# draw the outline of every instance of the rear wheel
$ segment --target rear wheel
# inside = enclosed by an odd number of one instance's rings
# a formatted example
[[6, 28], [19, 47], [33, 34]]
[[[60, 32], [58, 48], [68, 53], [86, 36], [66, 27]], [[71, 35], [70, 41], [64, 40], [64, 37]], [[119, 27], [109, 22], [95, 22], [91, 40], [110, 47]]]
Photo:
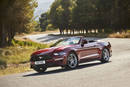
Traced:
[[65, 68], [68, 69], [73, 69], [77, 67], [78, 65], [78, 59], [76, 54], [72, 52], [68, 55], [67, 60], [67, 64]]
[[47, 67], [38, 67], [33, 69], [38, 72], [40, 72], [38, 73], [45, 72], [47, 68]]
[[102, 56], [101, 61], [102, 63], [109, 62], [110, 57], [109, 50], [105, 48], [102, 50]]

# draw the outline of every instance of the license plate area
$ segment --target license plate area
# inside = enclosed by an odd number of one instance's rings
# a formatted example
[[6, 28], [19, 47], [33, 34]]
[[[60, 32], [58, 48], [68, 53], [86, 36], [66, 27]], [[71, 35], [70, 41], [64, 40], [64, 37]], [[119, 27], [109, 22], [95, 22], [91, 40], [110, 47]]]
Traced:
[[41, 60], [43, 61], [35, 61], [35, 65], [38, 65], [45, 64], [45, 60]]

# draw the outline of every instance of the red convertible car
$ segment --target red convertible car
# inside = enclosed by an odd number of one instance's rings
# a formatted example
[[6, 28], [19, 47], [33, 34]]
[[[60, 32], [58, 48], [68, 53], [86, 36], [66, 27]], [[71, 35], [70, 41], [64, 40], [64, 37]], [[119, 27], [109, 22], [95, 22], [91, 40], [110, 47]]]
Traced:
[[46, 49], [42, 49], [37, 51], [33, 53], [32, 53], [30, 61], [31, 61], [31, 68], [32, 68], [38, 72], [44, 72], [48, 67], [59, 66], [64, 67], [68, 69], [72, 69], [77, 67], [79, 63], [81, 63], [95, 60], [99, 60], [103, 63], [108, 62], [112, 54], [111, 46], [110, 42], [97, 41], [93, 40], [88, 40], [84, 37], [69, 37], [71, 38], [64, 39], [60, 41], [55, 44], [55, 47], [48, 48]]

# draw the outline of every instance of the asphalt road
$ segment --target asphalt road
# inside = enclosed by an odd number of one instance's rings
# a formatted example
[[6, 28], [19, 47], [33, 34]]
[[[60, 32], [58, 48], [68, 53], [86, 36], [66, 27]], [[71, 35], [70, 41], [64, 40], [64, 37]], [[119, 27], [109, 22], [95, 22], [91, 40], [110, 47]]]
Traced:
[[46, 73], [41, 73], [39, 74], [34, 71], [16, 74], [4, 76], [0, 77], [0, 87], [130, 87], [130, 39], [125, 39], [107, 38], [103, 38], [105, 39], [100, 39], [102, 40], [111, 42], [112, 45], [113, 55], [111, 58], [109, 63], [102, 64], [98, 61], [93, 62], [85, 63], [81, 65], [76, 69], [72, 70], [66, 70], [62, 69], [59, 67], [53, 68], [49, 68]]

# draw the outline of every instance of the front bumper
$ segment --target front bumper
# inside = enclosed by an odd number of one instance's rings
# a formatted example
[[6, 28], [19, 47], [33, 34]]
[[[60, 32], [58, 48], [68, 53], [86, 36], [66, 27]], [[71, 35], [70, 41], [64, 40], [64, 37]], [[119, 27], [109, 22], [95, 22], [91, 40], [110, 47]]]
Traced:
[[[45, 64], [41, 64], [37, 65], [36, 66], [35, 61], [31, 61], [30, 66], [31, 68], [44, 67], [51, 67], [60, 66], [64, 66], [64, 57], [59, 57], [61, 58], [54, 58], [46, 60], [45, 59]], [[42, 61], [41, 59], [40, 61]]]

